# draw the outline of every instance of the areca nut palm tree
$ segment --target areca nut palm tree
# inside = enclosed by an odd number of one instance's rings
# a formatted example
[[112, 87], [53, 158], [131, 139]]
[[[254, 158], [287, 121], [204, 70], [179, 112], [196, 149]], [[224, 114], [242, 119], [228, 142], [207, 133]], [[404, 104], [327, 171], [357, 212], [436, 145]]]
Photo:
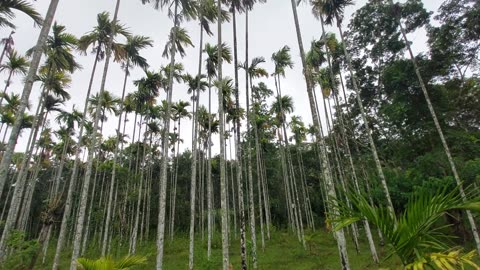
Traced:
[[[355, 94], [367, 135], [379, 178], [386, 197], [389, 208], [394, 217], [394, 210], [388, 187], [381, 163], [378, 154], [377, 148], [372, 136], [371, 128], [361, 98], [357, 79], [354, 73], [351, 58], [346, 46], [343, 46], [343, 50], [347, 61], [347, 65], [350, 73]], [[335, 21], [340, 33], [341, 40], [344, 44], [345, 42], [342, 26], [343, 13], [346, 6], [354, 4], [352, 0], [311, 0], [313, 14], [320, 19], [321, 23], [331, 24]]]
[[[319, 150], [318, 152], [328, 196], [334, 199], [336, 198], [335, 183], [334, 185], [333, 177], [328, 164], [328, 155], [327, 157], [325, 142], [322, 134], [320, 130], [320, 119], [317, 110], [314, 95], [313, 96], [312, 76], [311, 71], [308, 69], [306, 61], [306, 54], [303, 46], [303, 42], [300, 27], [297, 9], [297, 0], [291, 0], [291, 3], [298, 43], [302, 64], [303, 73], [305, 77], [306, 86], [312, 117], [313, 125]], [[346, 239], [343, 230], [337, 230], [335, 233], [340, 256], [342, 269], [350, 269], [346, 245]]]
[[8, 77], [6, 82], [5, 87], [2, 93], [3, 94], [0, 98], [0, 107], [1, 107], [3, 100], [3, 96], [6, 94], [11, 82], [12, 76], [17, 75], [24, 75], [27, 73], [29, 64], [28, 60], [24, 57], [20, 55], [14, 49], [8, 56], [8, 61], [5, 65], [0, 65], [0, 72], [4, 71], [8, 72]]
[[[0, 165], [0, 196], [2, 192], [6, 181], [8, 167], [10, 166], [12, 156], [23, 121], [23, 117], [26, 109], [29, 104], [28, 102], [37, 70], [39, 66], [42, 55], [42, 49], [47, 39], [59, 1], [58, 0], [51, 1], [45, 17], [45, 20], [43, 24], [33, 53], [29, 70], [26, 77], [22, 95], [21, 104], [18, 111], [18, 116], [16, 119], [11, 131], [9, 140]], [[0, 261], [4, 255], [4, 240], [0, 240]]]
[[[2, 160], [0, 164], [0, 196], [6, 180], [8, 167], [10, 166], [12, 156], [23, 122], [26, 108], [29, 104], [28, 101], [40, 62], [43, 51], [43, 47], [47, 40], [48, 36], [59, 1], [60, 0], [52, 0], [47, 11], [36, 45], [33, 50], [31, 62], [22, 93], [21, 104], [19, 108], [16, 120], [12, 128], [8, 144]], [[5, 254], [5, 243], [6, 239], [3, 234], [0, 243], [0, 260], [2, 260]], [[3, 229], [6, 233], [7, 230]]]
[[[101, 110], [100, 106], [97, 106], [94, 121], [94, 131], [91, 136], [90, 140], [91, 140], [88, 150], [87, 166], [84, 180], [82, 193], [80, 199], [79, 213], [77, 217], [76, 228], [74, 236], [74, 242], [70, 268], [72, 270], [76, 270], [76, 261], [80, 254], [81, 241], [83, 233], [84, 222], [86, 210], [89, 186], [91, 177], [94, 157], [93, 156], [97, 145], [97, 140], [96, 131], [98, 128]], [[112, 49], [118, 29], [116, 28], [119, 9], [120, 7], [120, 0], [117, 0], [113, 17], [112, 22], [113, 29], [111, 35], [109, 36], [106, 48], [106, 55], [104, 68], [99, 92], [100, 100], [99, 105], [102, 104], [102, 95], [105, 90], [105, 86], [109, 68], [110, 60], [112, 53]]]
[[[116, 57], [121, 57], [123, 49], [115, 42], [109, 43], [110, 38], [114, 36], [117, 33], [125, 36], [129, 36], [129, 33], [124, 26], [118, 23], [118, 21], [109, 19], [109, 14], [104, 12], [97, 15], [97, 24], [92, 31], [83, 36], [79, 40], [79, 44], [78, 48], [81, 52], [85, 53], [90, 46], [93, 46], [93, 51], [95, 54], [94, 62], [87, 90], [83, 112], [83, 115], [86, 116], [92, 87], [98, 61], [104, 58], [107, 48], [111, 48], [114, 52]], [[59, 264], [61, 251], [62, 251], [67, 229], [67, 223], [70, 217], [73, 197], [73, 192], [75, 180], [77, 176], [80, 159], [80, 155], [82, 147], [77, 147], [71, 176], [67, 192], [67, 196], [62, 221], [60, 228], [60, 232], [58, 237], [56, 250], [54, 258], [53, 269], [57, 269]], [[85, 141], [84, 134], [84, 130], [86, 126], [86, 118], [85, 116], [79, 126], [78, 139], [79, 144], [81, 144]]]
[[[223, 270], [227, 270], [230, 268], [229, 255], [228, 217], [227, 208], [228, 208], [227, 201], [226, 175], [225, 158], [225, 130], [223, 102], [223, 89], [218, 89], [218, 105], [220, 141], [220, 187], [221, 209], [221, 221], [222, 243]], [[222, 25], [223, 21], [219, 19], [217, 21], [217, 40], [218, 52], [217, 56], [218, 60], [217, 78], [218, 82], [223, 80], [223, 56]], [[222, 0], [217, 0], [217, 5], [218, 19], [222, 16]]]
[[13, 34], [15, 34], [15, 32], [16, 31], [12, 30], [8, 37], [4, 38], [0, 40], [0, 45], [3, 45], [3, 47], [2, 51], [0, 55], [0, 65], [3, 61], [3, 59], [5, 55], [11, 53], [13, 49], [14, 42], [13, 38]]
[[[451, 153], [450, 148], [446, 140], [445, 136], [430, 98], [429, 93], [427, 89], [415, 57], [411, 48], [411, 46], [402, 23], [399, 17], [397, 16], [397, 20], [400, 30], [408, 51], [416, 75], [419, 82], [427, 104], [430, 113], [436, 129], [439, 136], [446, 155], [455, 180], [460, 193], [463, 199], [466, 200], [466, 197], [462, 182], [458, 173], [456, 165]], [[472, 215], [469, 209], [466, 209], [467, 216], [472, 232], [476, 244], [477, 252], [480, 252], [480, 237], [478, 232], [478, 228]], [[389, 4], [393, 7], [395, 7], [393, 1], [389, 0]]]
[[126, 87], [129, 72], [131, 67], [138, 66], [145, 70], [149, 67], [146, 59], [140, 55], [140, 50], [149, 47], [153, 46], [153, 42], [150, 38], [142, 36], [133, 36], [131, 37], [127, 37], [127, 41], [124, 48], [126, 58], [124, 61], [124, 67], [125, 71], [123, 87], [120, 102], [119, 114], [117, 126], [117, 134], [113, 159], [113, 166], [109, 192], [107, 211], [104, 230], [104, 237], [102, 243], [102, 256], [105, 256], [107, 244], [109, 238], [110, 222], [112, 214], [112, 210], [113, 196], [116, 177], [116, 170], [117, 158], [119, 150], [120, 140], [120, 131], [124, 106]]
[[170, 68], [168, 76], [168, 84], [166, 88], [167, 94], [167, 106], [163, 121], [164, 131], [162, 135], [162, 152], [164, 156], [161, 163], [160, 178], [160, 188], [157, 234], [157, 250], [156, 269], [162, 269], [163, 264], [164, 246], [165, 230], [166, 198], [168, 159], [169, 140], [168, 135], [170, 127], [170, 124], [173, 88], [174, 72], [177, 48], [177, 33], [179, 29], [181, 19], [185, 17], [186, 18], [194, 17], [194, 11], [192, 7], [192, 1], [166, 0], [141, 0], [143, 4], [153, 2], [155, 9], [164, 8], [173, 4], [174, 8], [173, 12], [169, 12], [169, 15], [173, 16], [173, 24], [170, 41], [170, 50], [169, 54], [170, 60]]

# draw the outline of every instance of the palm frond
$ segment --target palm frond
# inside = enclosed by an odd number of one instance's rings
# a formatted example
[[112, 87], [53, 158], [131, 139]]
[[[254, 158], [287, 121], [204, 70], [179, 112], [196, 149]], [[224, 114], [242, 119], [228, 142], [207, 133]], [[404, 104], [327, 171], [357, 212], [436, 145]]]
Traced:
[[334, 228], [338, 230], [355, 222], [362, 220], [366, 220], [379, 229], [392, 247], [392, 252], [399, 256], [405, 266], [413, 262], [418, 258], [418, 253], [423, 255], [434, 253], [443, 252], [448, 249], [448, 239], [452, 237], [445, 233], [444, 228], [449, 225], [441, 226], [437, 226], [437, 221], [448, 211], [456, 209], [463, 209], [475, 211], [479, 211], [480, 201], [479, 195], [470, 195], [468, 200], [463, 200], [458, 188], [451, 190], [450, 186], [446, 186], [433, 192], [430, 190], [423, 190], [419, 191], [411, 197], [404, 211], [396, 217], [392, 216], [386, 207], [381, 205], [372, 205], [364, 196], [353, 191], [347, 194], [350, 200], [352, 207], [343, 202], [338, 202], [338, 216], [334, 218]]
[[27, 1], [23, 0], [2, 0], [0, 3], [0, 27], [9, 27], [15, 29], [15, 25], [10, 21], [16, 17], [14, 10], [22, 12], [28, 16], [34, 21], [35, 25], [43, 25], [43, 19], [39, 13], [35, 9], [32, 4]]

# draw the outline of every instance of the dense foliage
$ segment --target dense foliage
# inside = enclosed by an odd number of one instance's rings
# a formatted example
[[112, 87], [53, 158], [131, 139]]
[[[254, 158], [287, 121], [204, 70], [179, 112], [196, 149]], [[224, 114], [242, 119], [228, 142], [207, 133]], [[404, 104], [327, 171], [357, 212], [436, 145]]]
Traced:
[[[79, 39], [68, 32], [68, 27], [52, 21], [58, 0], [53, 0], [44, 21], [28, 2], [11, 0], [0, 3], [0, 27], [13, 29], [16, 10], [25, 13], [43, 28], [38, 44], [23, 56], [14, 49], [13, 33], [2, 40], [1, 71], [7, 80], [0, 98], [0, 125], [2, 162], [0, 166], [0, 203], [1, 213], [0, 268], [23, 269], [45, 262], [48, 249], [56, 248], [53, 269], [58, 269], [63, 249], [72, 249], [72, 269], [77, 268], [77, 259], [91, 249], [99, 250], [103, 258], [97, 261], [78, 260], [84, 269], [94, 269], [95, 264], [110, 265], [108, 269], [123, 269], [106, 255], [123, 250], [135, 255], [138, 243], [157, 239], [157, 270], [162, 267], [164, 242], [179, 235], [190, 235], [189, 268], [193, 269], [194, 239], [207, 239], [207, 256], [210, 261], [213, 232], [222, 232], [223, 268], [229, 267], [228, 248], [235, 249], [239, 240], [242, 267], [257, 267], [257, 250], [264, 250], [275, 230], [290, 231], [306, 249], [313, 231], [324, 228], [333, 233], [338, 245], [342, 269], [349, 269], [345, 235], [358, 251], [362, 248], [359, 239], [367, 239], [373, 262], [380, 261], [375, 248], [387, 241], [406, 268], [419, 267], [448, 256], [457, 258], [456, 263], [473, 265], [474, 252], [463, 255], [457, 247], [480, 249], [480, 240], [472, 228], [479, 218], [467, 210], [478, 211], [478, 193], [472, 192], [480, 183], [480, 23], [480, 2], [473, 0], [446, 0], [435, 13], [425, 9], [421, 0], [402, 1], [372, 0], [356, 10], [348, 22], [342, 13], [353, 2], [348, 0], [308, 0], [324, 34], [313, 40], [306, 51], [299, 43], [301, 63], [291, 60], [298, 51], [282, 44], [272, 44], [272, 58], [258, 57], [250, 59], [238, 55], [236, 44], [227, 44], [218, 36], [218, 44], [204, 43], [203, 34], [214, 35], [214, 28], [236, 23], [235, 16], [248, 14], [259, 1], [250, 0], [217, 2], [212, 0], [141, 1], [158, 9], [167, 9], [173, 24], [162, 55], [170, 62], [160, 68], [150, 66], [141, 51], [154, 45], [150, 38], [132, 33], [117, 18], [118, 9], [112, 15], [107, 12], [98, 13], [96, 26]], [[65, 109], [73, 72], [85, 72], [76, 61], [77, 54], [91, 53], [94, 63], [83, 109]], [[295, 108], [300, 106], [282, 86], [289, 78], [289, 69], [302, 64], [313, 122], [296, 115]], [[186, 70], [177, 58], [186, 56], [186, 48], [195, 44], [182, 24], [188, 20], [200, 20], [199, 70]], [[124, 71], [123, 92], [108, 92], [105, 85], [109, 64]], [[408, 35], [423, 30], [428, 36], [425, 52], [413, 56]], [[186, 84], [191, 100], [172, 102], [173, 86]], [[17, 76], [26, 76], [23, 95], [10, 89], [11, 79]], [[33, 82], [42, 86], [40, 99], [29, 108], [29, 96]], [[401, 213], [420, 213], [423, 208], [427, 225], [413, 238], [419, 217]], [[28, 138], [27, 151], [13, 153], [20, 133]], [[234, 63], [235, 78], [222, 76], [222, 63]], [[100, 92], [91, 88], [96, 76], [102, 72], [104, 63]], [[130, 71], [135, 68], [144, 69], [144, 77], [130, 79]], [[116, 125], [116, 136], [105, 136], [104, 125]], [[220, 105], [217, 112], [212, 111], [211, 101], [216, 93]], [[245, 108], [240, 107], [239, 92], [246, 93]], [[239, 85], [239, 73], [247, 77], [245, 89]], [[192, 125], [192, 135], [182, 131], [185, 125]], [[266, 80], [275, 81], [275, 89], [269, 89]], [[274, 70], [264, 69], [267, 61], [274, 64]], [[144, 263], [144, 257], [125, 257], [139, 259], [131, 263]], [[297, 22], [296, 0], [291, 2]], [[201, 104], [200, 95], [208, 97], [208, 103]], [[131, 93], [126, 92], [127, 85], [137, 89]], [[297, 35], [301, 41], [301, 29], [297, 23]], [[126, 128], [129, 121], [133, 122], [133, 131]], [[193, 56], [181, 61], [195, 61]]]

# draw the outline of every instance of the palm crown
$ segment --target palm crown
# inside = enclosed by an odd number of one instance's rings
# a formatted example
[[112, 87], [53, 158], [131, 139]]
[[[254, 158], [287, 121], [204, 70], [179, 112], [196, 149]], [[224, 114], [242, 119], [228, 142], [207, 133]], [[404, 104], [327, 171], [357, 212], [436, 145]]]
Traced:
[[[43, 48], [43, 52], [47, 57], [46, 61], [44, 65], [41, 70], [49, 72], [66, 71], [71, 73], [80, 68], [81, 66], [76, 62], [73, 54], [73, 50], [75, 49], [78, 44], [78, 40], [75, 36], [71, 34], [66, 32], [66, 27], [62, 25], [55, 23], [52, 27], [52, 34], [48, 37], [46, 42]], [[33, 54], [33, 48], [27, 51], [27, 55]]]
[[[86, 53], [87, 49], [91, 46], [93, 46], [93, 51], [98, 54], [99, 59], [103, 59], [105, 55], [106, 49], [107, 44], [109, 44], [110, 37], [115, 33], [115, 35], [120, 35], [128, 38], [131, 34], [125, 27], [117, 21], [115, 23], [110, 20], [110, 16], [108, 12], [103, 12], [97, 15], [97, 24], [92, 31], [83, 36], [79, 39], [79, 43], [78, 48], [81, 52]], [[114, 59], [118, 61], [125, 58], [125, 51], [123, 46], [115, 41], [115, 38], [112, 44], [112, 48], [114, 55]]]
[[291, 58], [290, 52], [290, 48], [287, 46], [282, 47], [278, 52], [273, 53], [271, 58], [272, 60], [275, 64], [275, 74], [285, 76], [285, 68], [293, 68], [293, 62]]
[[349, 5], [353, 5], [353, 0], [311, 0], [312, 10], [313, 14], [317, 17], [324, 16], [325, 24], [333, 24], [333, 20], [337, 20], [337, 24], [340, 24], [342, 22], [344, 14], [345, 7]]
[[5, 27], [9, 27], [15, 29], [15, 25], [10, 21], [15, 18], [15, 10], [19, 11], [24, 13], [31, 18], [32, 18], [35, 24], [40, 25], [44, 22], [40, 14], [34, 9], [33, 5], [24, 0], [2, 0], [0, 3], [0, 28]]
[[140, 55], [140, 50], [153, 46], [153, 40], [147, 37], [143, 36], [136, 35], [134, 36], [127, 36], [127, 40], [126, 44], [122, 45], [126, 57], [126, 61], [128, 65], [137, 66], [145, 70], [149, 66], [146, 59]]
[[29, 64], [28, 60], [24, 57], [20, 55], [19, 55], [17, 51], [13, 50], [8, 56], [8, 61], [7, 63], [0, 66], [0, 71], [6, 71], [12, 74], [13, 75], [23, 74], [24, 75], [26, 74], [28, 70]]

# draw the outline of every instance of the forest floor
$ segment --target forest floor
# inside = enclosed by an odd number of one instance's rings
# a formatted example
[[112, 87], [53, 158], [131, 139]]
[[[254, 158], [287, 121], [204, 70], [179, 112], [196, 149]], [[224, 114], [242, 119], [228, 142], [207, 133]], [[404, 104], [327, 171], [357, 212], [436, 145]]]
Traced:
[[[337, 246], [331, 234], [322, 229], [315, 233], [306, 235], [307, 250], [303, 248], [294, 234], [283, 231], [273, 231], [270, 240], [266, 240], [264, 252], [262, 250], [260, 237], [257, 238], [258, 252], [258, 269], [287, 270], [335, 270], [340, 269]], [[356, 252], [353, 242], [349, 240], [349, 257], [352, 270], [373, 269], [401, 269], [399, 261], [395, 256], [387, 260], [381, 260], [389, 254], [388, 248], [378, 246], [378, 250], [381, 261], [380, 265], [375, 265], [372, 261], [366, 241], [362, 240], [360, 244], [360, 253]], [[189, 244], [188, 237], [183, 235], [178, 235], [173, 242], [167, 241], [165, 249], [164, 270], [188, 269], [188, 248]], [[210, 263], [206, 258], [206, 251], [207, 247], [206, 240], [196, 239], [195, 269], [221, 269], [221, 239], [219, 233], [212, 241], [212, 256]], [[156, 254], [156, 245], [154, 241], [144, 243], [138, 247], [137, 255], [148, 256], [148, 264], [135, 269], [154, 269]], [[235, 240], [230, 247], [230, 256], [233, 269], [241, 269], [240, 262], [240, 255], [239, 240]], [[49, 248], [47, 260], [43, 266], [40, 262], [35, 269], [43, 270], [51, 269], [54, 249], [53, 245]], [[59, 269], [68, 269], [71, 252], [67, 248], [64, 255]], [[112, 256], [117, 257], [126, 254], [128, 242], [122, 247], [113, 248]], [[98, 248], [92, 247], [84, 256], [90, 258], [98, 258], [100, 253]], [[251, 243], [247, 239], [247, 246]]]

